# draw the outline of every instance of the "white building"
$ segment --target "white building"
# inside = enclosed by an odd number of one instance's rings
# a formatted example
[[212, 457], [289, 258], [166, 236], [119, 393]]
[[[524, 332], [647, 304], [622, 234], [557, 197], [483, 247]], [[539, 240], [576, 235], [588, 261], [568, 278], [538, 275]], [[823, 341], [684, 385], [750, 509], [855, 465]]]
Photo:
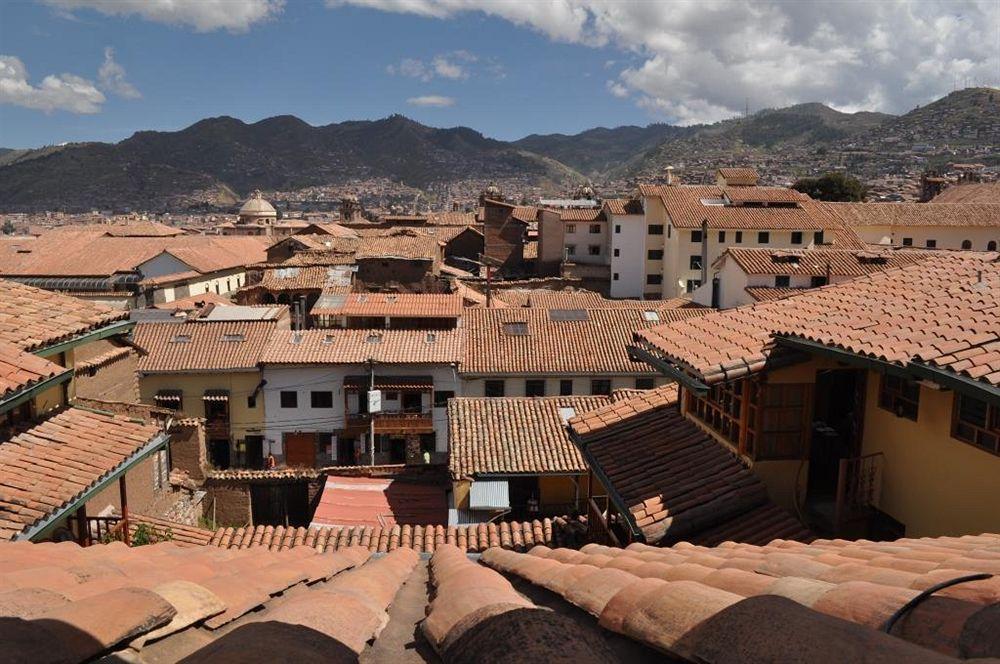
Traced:
[[644, 264], [646, 253], [646, 239], [647, 231], [641, 199], [612, 199], [604, 201], [603, 211], [608, 220], [607, 225], [609, 230], [611, 278], [609, 293], [612, 298], [638, 298], [644, 295]]

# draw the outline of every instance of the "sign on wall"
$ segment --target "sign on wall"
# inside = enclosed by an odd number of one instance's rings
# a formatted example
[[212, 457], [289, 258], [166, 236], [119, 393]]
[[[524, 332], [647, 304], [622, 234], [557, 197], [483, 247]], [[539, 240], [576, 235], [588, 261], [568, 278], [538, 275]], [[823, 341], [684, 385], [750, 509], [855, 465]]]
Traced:
[[382, 411], [382, 394], [381, 390], [370, 390], [368, 393], [368, 413], [377, 413]]

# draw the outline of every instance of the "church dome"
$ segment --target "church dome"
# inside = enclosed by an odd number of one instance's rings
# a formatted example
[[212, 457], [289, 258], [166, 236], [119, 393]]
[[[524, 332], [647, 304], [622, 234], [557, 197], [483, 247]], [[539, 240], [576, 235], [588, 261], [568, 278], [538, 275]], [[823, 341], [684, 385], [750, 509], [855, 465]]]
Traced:
[[268, 201], [264, 200], [260, 191], [256, 189], [239, 210], [239, 217], [248, 219], [261, 218], [277, 218], [277, 211]]

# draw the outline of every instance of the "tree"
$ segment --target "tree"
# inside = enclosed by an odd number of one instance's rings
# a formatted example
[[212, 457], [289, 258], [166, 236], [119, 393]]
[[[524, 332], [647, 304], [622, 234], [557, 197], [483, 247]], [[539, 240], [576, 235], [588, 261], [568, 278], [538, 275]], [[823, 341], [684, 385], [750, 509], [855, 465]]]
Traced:
[[0, 234], [9, 235], [14, 235], [15, 229], [13, 222], [9, 219], [3, 221], [2, 227], [0, 227]]
[[815, 200], [838, 202], [858, 202], [863, 201], [867, 193], [867, 189], [858, 179], [839, 172], [829, 172], [819, 178], [801, 178], [793, 184], [792, 188], [808, 195]]

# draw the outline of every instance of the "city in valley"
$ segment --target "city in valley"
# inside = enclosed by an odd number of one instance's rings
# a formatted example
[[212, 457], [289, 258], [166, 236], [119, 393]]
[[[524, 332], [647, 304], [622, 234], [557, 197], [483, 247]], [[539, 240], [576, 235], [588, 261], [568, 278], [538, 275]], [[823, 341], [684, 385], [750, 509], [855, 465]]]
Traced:
[[1000, 658], [1000, 9], [995, 2], [714, 3], [328, 0], [325, 4], [266, 0], [27, 0], [0, 6], [0, 586], [0, 660], [15, 662], [792, 662], [943, 662]]

